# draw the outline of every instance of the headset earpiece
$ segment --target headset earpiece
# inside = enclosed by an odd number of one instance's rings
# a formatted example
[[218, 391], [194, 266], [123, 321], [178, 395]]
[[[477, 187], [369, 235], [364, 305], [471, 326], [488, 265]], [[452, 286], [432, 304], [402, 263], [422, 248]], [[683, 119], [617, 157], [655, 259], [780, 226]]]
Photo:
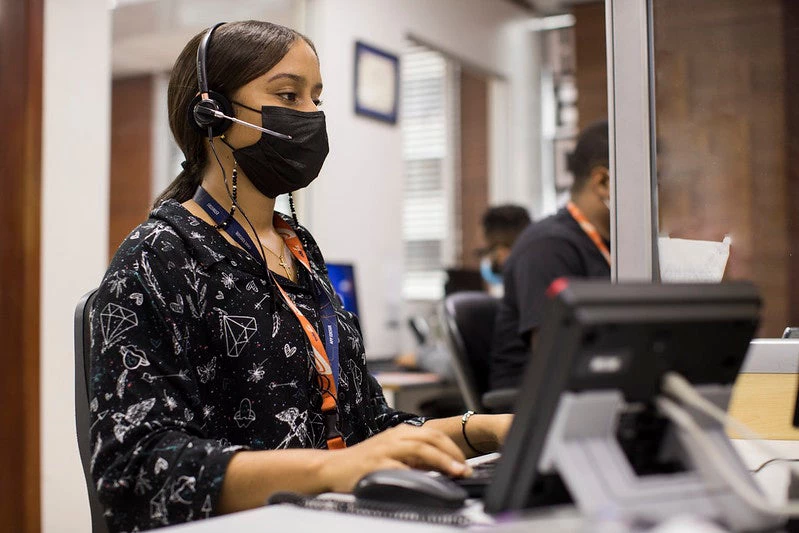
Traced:
[[222, 135], [231, 125], [231, 120], [215, 116], [213, 112], [216, 111], [228, 116], [234, 116], [234, 112], [230, 101], [222, 94], [209, 90], [207, 78], [207, 69], [206, 65], [208, 52], [214, 31], [225, 23], [219, 22], [208, 29], [199, 43], [197, 53], [197, 66], [198, 94], [190, 103], [187, 110], [187, 116], [189, 123], [204, 135], [214, 137]]
[[225, 133], [232, 123], [229, 119], [216, 117], [208, 110], [219, 111], [228, 116], [234, 116], [234, 110], [229, 100], [223, 95], [214, 91], [208, 91], [208, 98], [203, 99], [199, 94], [192, 100], [188, 107], [188, 121], [197, 130], [205, 135], [208, 135], [208, 128], [211, 128], [212, 137], [218, 137]]

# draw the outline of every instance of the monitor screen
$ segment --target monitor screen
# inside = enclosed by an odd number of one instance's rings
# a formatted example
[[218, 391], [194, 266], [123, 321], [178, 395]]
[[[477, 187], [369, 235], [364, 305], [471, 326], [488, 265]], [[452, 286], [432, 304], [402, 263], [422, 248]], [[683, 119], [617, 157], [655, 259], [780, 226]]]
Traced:
[[676, 371], [694, 384], [733, 384], [759, 322], [760, 300], [756, 288], [748, 283], [702, 284], [613, 284], [602, 282], [558, 280], [559, 285], [548, 302], [542, 325], [536, 334], [534, 348], [516, 399], [514, 421], [509, 431], [493, 481], [486, 491], [484, 508], [491, 513], [525, 509], [537, 499], [547, 500], [535, 491], [545, 488], [550, 474], [539, 469], [547, 434], [557, 410], [561, 393], [603, 389], [618, 389], [628, 402], [644, 406], [651, 404], [659, 393], [662, 376], [668, 371]]
[[485, 290], [484, 282], [479, 270], [463, 268], [447, 268], [446, 273], [447, 279], [444, 286], [445, 296], [458, 292], [471, 291], [481, 291]]
[[357, 315], [359, 315], [354, 267], [352, 263], [326, 263], [329, 278], [334, 289], [340, 298], [345, 309]]

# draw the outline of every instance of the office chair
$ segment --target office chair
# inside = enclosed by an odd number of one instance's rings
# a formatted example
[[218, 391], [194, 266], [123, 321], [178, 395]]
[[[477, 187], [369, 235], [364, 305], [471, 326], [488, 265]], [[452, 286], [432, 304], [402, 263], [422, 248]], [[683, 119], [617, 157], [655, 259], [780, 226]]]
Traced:
[[75, 315], [75, 411], [78, 447], [87, 486], [91, 515], [92, 533], [108, 533], [103, 511], [90, 471], [91, 454], [90, 431], [89, 377], [90, 365], [90, 320], [89, 315], [97, 290], [93, 289], [82, 297], [77, 304]]
[[494, 328], [494, 324], [499, 304], [497, 299], [483, 292], [468, 291], [451, 294], [444, 299], [441, 313], [447, 340], [449, 346], [457, 382], [467, 408], [479, 412], [485, 412], [486, 409], [480, 398], [488, 389], [489, 359]]

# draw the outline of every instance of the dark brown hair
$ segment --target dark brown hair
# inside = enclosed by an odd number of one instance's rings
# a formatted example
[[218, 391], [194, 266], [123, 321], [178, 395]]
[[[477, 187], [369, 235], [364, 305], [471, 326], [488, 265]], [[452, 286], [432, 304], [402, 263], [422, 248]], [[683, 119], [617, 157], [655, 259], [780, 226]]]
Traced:
[[487, 240], [510, 247], [512, 247], [519, 234], [530, 224], [531, 220], [527, 209], [518, 205], [507, 204], [489, 208], [483, 215], [482, 220], [483, 229]]
[[[308, 38], [292, 29], [267, 22], [250, 20], [224, 24], [214, 31], [207, 53], [207, 75], [209, 88], [230, 98], [236, 90], [272, 69], [286, 55], [293, 44], [299, 39], [305, 40], [316, 53], [314, 45]], [[208, 160], [204, 137], [188, 121], [188, 106], [198, 92], [196, 55], [200, 41], [207, 30], [203, 30], [189, 41], [177, 59], [171, 73], [168, 91], [168, 111], [171, 131], [185, 158], [184, 169], [155, 201], [155, 206], [170, 198], [183, 202], [191, 198], [202, 179]]]
[[568, 155], [567, 167], [574, 177], [574, 182], [572, 188], [572, 193], [579, 192], [587, 181], [595, 167], [600, 166], [609, 169], [609, 137], [607, 120], [600, 120], [589, 125], [580, 133], [575, 150]]

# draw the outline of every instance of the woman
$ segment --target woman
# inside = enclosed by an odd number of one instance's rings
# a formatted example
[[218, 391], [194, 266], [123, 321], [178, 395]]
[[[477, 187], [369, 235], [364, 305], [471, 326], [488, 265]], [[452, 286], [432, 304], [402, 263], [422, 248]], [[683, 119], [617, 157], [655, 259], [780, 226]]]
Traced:
[[[311, 494], [327, 491], [349, 492], [360, 477], [376, 469], [414, 467], [439, 470], [451, 475], [468, 475], [465, 456], [496, 449], [507, 431], [510, 417], [477, 415], [430, 421], [388, 408], [380, 387], [368, 373], [357, 318], [339, 306], [328, 280], [322, 256], [311, 235], [292, 218], [274, 212], [274, 197], [305, 186], [317, 175], [328, 150], [324, 116], [318, 109], [322, 86], [318, 59], [311, 41], [290, 29], [263, 22], [250, 21], [220, 25], [191, 39], [177, 60], [170, 79], [168, 104], [172, 131], [186, 158], [184, 170], [158, 200], [149, 220], [134, 230], [118, 249], [94, 301], [92, 320], [92, 471], [112, 531], [156, 527], [259, 506], [275, 491], [288, 490]], [[231, 123], [221, 115], [234, 116], [244, 123]]]

